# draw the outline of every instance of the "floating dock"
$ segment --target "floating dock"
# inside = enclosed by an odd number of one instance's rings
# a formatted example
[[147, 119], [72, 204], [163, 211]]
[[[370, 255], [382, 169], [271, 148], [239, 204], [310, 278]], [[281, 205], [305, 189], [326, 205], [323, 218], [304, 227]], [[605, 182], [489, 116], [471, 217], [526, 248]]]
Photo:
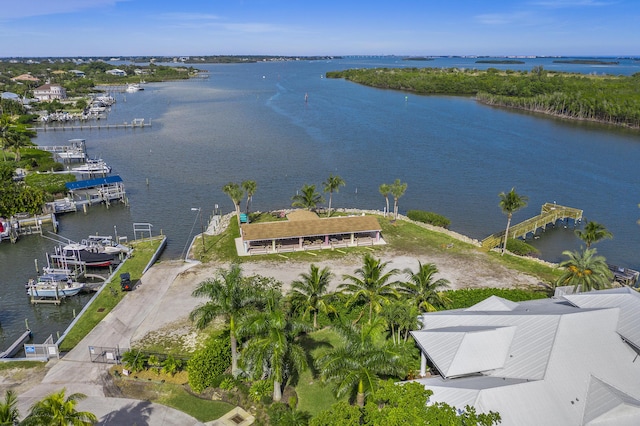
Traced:
[[27, 329], [8, 349], [0, 353], [0, 358], [9, 358], [16, 354], [19, 351], [23, 344], [27, 342], [31, 338], [32, 334], [31, 330]]
[[[575, 225], [582, 220], [583, 211], [579, 209], [558, 205], [554, 203], [546, 203], [542, 205], [540, 214], [510, 227], [508, 238], [526, 238], [527, 234], [532, 233], [534, 236], [538, 229], [546, 230], [547, 225], [553, 225], [559, 220], [565, 220], [572, 219]], [[500, 245], [504, 240], [505, 231], [502, 231], [491, 235], [482, 241], [482, 248], [490, 250]]]

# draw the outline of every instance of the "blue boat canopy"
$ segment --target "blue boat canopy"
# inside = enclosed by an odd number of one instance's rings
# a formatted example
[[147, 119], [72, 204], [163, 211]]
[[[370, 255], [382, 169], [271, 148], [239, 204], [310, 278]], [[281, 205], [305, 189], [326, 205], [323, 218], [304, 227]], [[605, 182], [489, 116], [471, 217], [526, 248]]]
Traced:
[[122, 178], [116, 174], [115, 176], [111, 176], [100, 178], [71, 182], [67, 182], [65, 185], [67, 189], [71, 191], [76, 190], [91, 188], [99, 186], [120, 183], [122, 182]]

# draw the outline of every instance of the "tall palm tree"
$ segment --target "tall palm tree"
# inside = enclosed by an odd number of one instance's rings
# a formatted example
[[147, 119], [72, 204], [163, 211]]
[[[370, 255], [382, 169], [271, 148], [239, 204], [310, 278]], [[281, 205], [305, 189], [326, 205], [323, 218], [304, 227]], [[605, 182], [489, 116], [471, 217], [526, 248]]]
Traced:
[[209, 301], [196, 307], [190, 314], [190, 320], [195, 322], [197, 329], [205, 329], [217, 316], [222, 316], [229, 327], [232, 363], [232, 373], [235, 377], [238, 373], [237, 327], [239, 318], [242, 314], [255, 300], [250, 288], [243, 279], [240, 265], [234, 263], [229, 270], [222, 269], [219, 273], [219, 277], [200, 283], [197, 288], [193, 291], [192, 296], [197, 297], [207, 297]]
[[328, 291], [329, 284], [334, 275], [327, 266], [320, 270], [315, 264], [311, 264], [309, 273], [300, 273], [300, 280], [296, 280], [291, 283], [290, 298], [293, 306], [299, 309], [304, 309], [303, 319], [313, 314], [313, 328], [317, 329], [317, 318], [318, 312], [328, 313], [336, 311], [334, 307], [329, 303], [328, 298], [333, 294]]
[[355, 271], [355, 275], [343, 275], [343, 279], [350, 282], [341, 284], [338, 288], [351, 296], [347, 304], [351, 304], [360, 299], [364, 299], [369, 306], [369, 323], [371, 323], [374, 311], [377, 313], [381, 311], [383, 305], [389, 303], [390, 299], [396, 298], [398, 294], [396, 290], [397, 281], [390, 281], [394, 275], [398, 273], [398, 269], [385, 270], [389, 262], [382, 262], [381, 259], [375, 259], [371, 254], [367, 253], [363, 259], [363, 266], [359, 268]]
[[6, 390], [5, 395], [4, 402], [0, 402], [0, 425], [11, 425], [17, 424], [18, 420], [20, 416], [17, 406], [18, 403], [17, 396], [13, 390]]
[[292, 206], [309, 210], [313, 210], [320, 204], [324, 202], [324, 198], [316, 191], [316, 185], [311, 185], [305, 184], [297, 194], [292, 197]]
[[601, 224], [594, 221], [589, 221], [585, 226], [584, 230], [576, 230], [575, 232], [578, 237], [585, 242], [587, 250], [592, 244], [606, 238], [613, 238], [613, 234], [607, 230], [605, 226]]
[[410, 300], [414, 301], [421, 312], [432, 312], [445, 307], [449, 304], [450, 300], [444, 295], [442, 290], [449, 287], [449, 281], [443, 278], [434, 281], [434, 275], [438, 273], [438, 269], [434, 263], [423, 264], [418, 262], [418, 271], [414, 272], [409, 268], [403, 270], [409, 277], [407, 282], [400, 283], [399, 287], [399, 291], [407, 296]]
[[330, 174], [327, 180], [323, 183], [324, 187], [324, 192], [329, 192], [328, 216], [332, 216], [331, 215], [332, 196], [333, 192], [339, 192], [339, 187], [346, 185], [345, 181], [339, 176]]
[[398, 220], [397, 219], [398, 215], [398, 202], [399, 198], [403, 196], [407, 188], [408, 184], [406, 183], [401, 183], [400, 179], [396, 179], [393, 184], [390, 185], [390, 192], [394, 199], [394, 219]]
[[413, 304], [408, 304], [407, 301], [396, 301], [385, 308], [382, 312], [382, 317], [386, 320], [392, 339], [393, 345], [398, 345], [408, 340], [409, 332], [418, 328], [419, 324], [418, 318], [419, 314], [418, 307]]
[[223, 186], [222, 191], [231, 198], [235, 208], [238, 223], [240, 223], [240, 203], [242, 199], [244, 194], [243, 190], [239, 184], [233, 182], [229, 182], [229, 183]]
[[238, 329], [238, 335], [247, 338], [246, 346], [242, 354], [243, 363], [254, 369], [253, 374], [259, 377], [267, 376], [274, 380], [273, 401], [278, 402], [282, 397], [282, 386], [288, 378], [297, 373], [304, 371], [307, 367], [306, 351], [298, 341], [298, 337], [310, 329], [308, 325], [286, 314], [279, 300], [270, 299], [265, 310], [246, 316]]
[[526, 196], [520, 195], [515, 192], [515, 188], [512, 188], [510, 192], [506, 193], [503, 192], [499, 194], [500, 200], [499, 205], [503, 212], [508, 218], [507, 224], [505, 232], [504, 242], [502, 250], [502, 255], [504, 255], [506, 248], [508, 238], [508, 234], [513, 213], [518, 210], [526, 206], [528, 201], [528, 197]]
[[365, 396], [376, 388], [380, 375], [397, 375], [401, 373], [400, 360], [400, 354], [384, 338], [383, 334], [385, 327], [384, 320], [377, 317], [374, 321], [364, 324], [350, 323], [337, 325], [335, 329], [341, 338], [341, 343], [320, 356], [316, 363], [324, 380], [333, 385], [336, 397], [341, 398], [347, 395], [354, 396], [358, 406], [363, 407], [365, 402]]
[[251, 180], [245, 180], [247, 181], [243, 181], [241, 185], [247, 196], [246, 209], [246, 213], [249, 214], [253, 195], [254, 195], [257, 189], [257, 184], [255, 181]]
[[565, 272], [559, 277], [556, 283], [557, 286], [563, 286], [572, 285], [577, 290], [579, 286], [582, 291], [599, 290], [610, 286], [613, 279], [613, 273], [609, 270], [605, 257], [596, 255], [596, 249], [587, 249], [582, 252], [565, 251], [561, 254], [568, 256], [568, 259], [560, 263], [560, 267], [565, 268]]
[[79, 401], [86, 398], [86, 394], [76, 393], [66, 396], [66, 389], [62, 389], [60, 392], [54, 393], [47, 396], [33, 405], [29, 414], [21, 424], [26, 426], [35, 425], [63, 426], [72, 425], [82, 426], [95, 424], [98, 420], [96, 415], [90, 412], [85, 411], [81, 412], [76, 410], [76, 406]]
[[379, 191], [381, 195], [385, 198], [386, 205], [385, 218], [387, 213], [389, 213], [389, 196], [388, 198], [391, 188], [392, 187], [388, 184], [384, 183], [379, 186]]

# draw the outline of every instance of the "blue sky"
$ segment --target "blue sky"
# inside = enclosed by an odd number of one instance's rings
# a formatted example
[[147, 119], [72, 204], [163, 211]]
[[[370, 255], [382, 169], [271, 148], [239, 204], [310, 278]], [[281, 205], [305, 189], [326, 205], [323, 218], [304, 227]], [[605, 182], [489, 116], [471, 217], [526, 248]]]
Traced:
[[489, 1], [425, 0], [321, 0], [29, 0], [25, 2], [2, 0], [0, 4], [0, 56], [90, 56], [266, 54], [273, 55], [564, 55], [588, 56], [640, 55], [640, 2], [636, 0], [542, 0], [520, 1], [493, 0]]

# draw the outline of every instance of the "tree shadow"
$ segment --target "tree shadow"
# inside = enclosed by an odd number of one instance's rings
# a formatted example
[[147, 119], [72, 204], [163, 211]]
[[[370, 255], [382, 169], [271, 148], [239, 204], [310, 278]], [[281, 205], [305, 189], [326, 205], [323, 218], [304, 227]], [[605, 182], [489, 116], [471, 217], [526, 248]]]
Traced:
[[111, 412], [99, 420], [97, 424], [100, 425], [135, 425], [137, 426], [150, 425], [151, 412], [153, 411], [153, 404], [148, 401], [135, 401], [133, 400], [123, 409]]

